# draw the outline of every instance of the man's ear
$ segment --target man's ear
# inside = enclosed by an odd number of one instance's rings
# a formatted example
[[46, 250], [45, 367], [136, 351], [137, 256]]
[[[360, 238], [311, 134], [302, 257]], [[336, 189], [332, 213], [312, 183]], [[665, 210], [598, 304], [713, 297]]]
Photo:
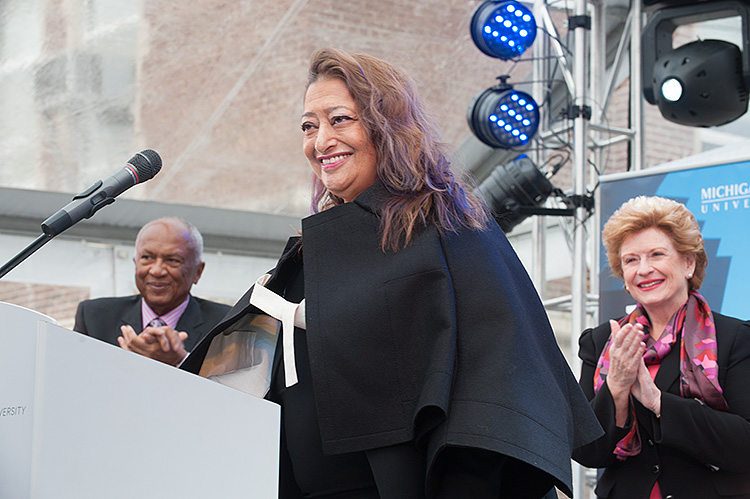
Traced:
[[196, 274], [194, 280], [193, 279], [193, 284], [197, 284], [200, 278], [205, 267], [205, 262], [201, 262], [198, 266], [196, 270]]

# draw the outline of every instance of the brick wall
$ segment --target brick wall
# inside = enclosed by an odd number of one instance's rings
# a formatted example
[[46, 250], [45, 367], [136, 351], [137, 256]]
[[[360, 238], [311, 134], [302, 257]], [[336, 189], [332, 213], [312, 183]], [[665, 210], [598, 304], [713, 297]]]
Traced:
[[0, 301], [22, 306], [49, 316], [57, 320], [60, 326], [70, 329], [74, 326], [75, 313], [79, 302], [89, 298], [89, 288], [70, 286], [61, 286], [12, 282], [0, 282]]
[[[94, 178], [111, 174], [111, 158], [129, 157], [136, 148], [153, 147], [163, 156], [164, 168], [156, 179], [126, 193], [124, 197], [305, 216], [308, 212], [311, 169], [302, 155], [299, 122], [309, 57], [316, 49], [328, 46], [370, 53], [403, 67], [417, 82], [421, 93], [443, 129], [445, 142], [454, 149], [472, 135], [466, 122], [466, 109], [475, 95], [495, 83], [495, 76], [508, 73], [516, 87], [529, 92], [530, 61], [505, 62], [486, 56], [475, 47], [470, 37], [470, 20], [480, 0], [365, 1], [311, 0], [197, 0], [193, 2], [156, 1], [144, 2], [136, 24], [95, 2], [50, 2], [39, 24], [45, 41], [29, 98], [42, 107], [31, 133], [43, 144], [31, 165], [23, 187], [77, 192], [89, 186]], [[647, 106], [647, 167], [694, 153], [694, 130], [665, 122], [654, 106]], [[612, 99], [605, 124], [627, 125], [627, 80]], [[627, 144], [609, 147], [599, 171], [623, 171], [628, 163]], [[563, 24], [567, 12], [553, 12], [562, 41], [570, 42]], [[571, 167], [558, 172], [557, 185], [570, 186]], [[535, 43], [545, 43], [547, 35], [540, 31]], [[113, 15], [118, 22], [107, 24], [105, 14]], [[90, 24], [100, 8], [99, 24]], [[112, 39], [102, 34], [114, 29]], [[79, 55], [72, 64], [71, 52]]]
[[291, 1], [218, 2], [208, 0], [186, 3], [158, 0], [144, 4], [147, 37], [139, 68], [142, 96], [138, 113], [138, 135], [161, 152], [166, 164], [157, 181], [144, 185], [137, 193], [146, 197], [167, 196], [174, 202], [306, 215], [309, 204], [310, 169], [302, 154], [299, 122], [310, 54], [327, 45], [353, 52], [367, 52], [403, 67], [416, 80], [422, 94], [441, 125], [446, 143], [455, 148], [471, 135], [466, 120], [466, 109], [475, 95], [495, 83], [495, 77], [513, 68], [511, 82], [522, 82], [531, 69], [528, 62], [513, 64], [486, 57], [473, 45], [468, 25], [478, 1], [423, 0], [419, 2], [311, 0], [307, 2]]

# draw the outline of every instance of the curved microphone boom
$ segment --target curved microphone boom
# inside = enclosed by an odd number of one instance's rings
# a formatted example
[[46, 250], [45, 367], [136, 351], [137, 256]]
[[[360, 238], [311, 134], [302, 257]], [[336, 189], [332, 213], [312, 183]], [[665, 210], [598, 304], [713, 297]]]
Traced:
[[125, 166], [104, 181], [100, 180], [83, 192], [73, 197], [72, 201], [51, 216], [41, 224], [43, 233], [50, 237], [56, 236], [84, 218], [88, 219], [100, 209], [114, 202], [116, 197], [132, 186], [151, 179], [161, 170], [162, 161], [157, 151], [146, 149], [132, 156]]

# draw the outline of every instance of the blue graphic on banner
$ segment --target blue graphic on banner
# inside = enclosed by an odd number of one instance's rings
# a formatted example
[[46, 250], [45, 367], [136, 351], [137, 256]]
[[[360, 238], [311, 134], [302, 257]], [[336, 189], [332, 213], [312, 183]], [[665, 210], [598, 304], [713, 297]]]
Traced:
[[721, 303], [708, 303], [726, 315], [744, 318], [750, 317], [750, 302], [747, 283], [750, 272], [750, 172], [750, 161], [696, 169], [667, 174], [657, 191], [657, 195], [681, 200], [696, 217], [700, 224], [709, 257], [706, 279], [702, 288], [708, 289], [722, 284], [715, 279], [726, 275], [723, 287], [723, 298]]
[[[683, 203], [695, 216], [701, 228], [709, 263], [704, 281], [699, 292], [704, 295], [712, 308], [724, 314], [744, 319], [750, 318], [750, 292], [746, 283], [750, 274], [750, 161], [736, 163], [647, 175], [641, 175], [602, 182], [600, 210], [602, 226], [616, 209], [625, 201], [637, 195], [657, 195], [670, 198]], [[635, 303], [623, 289], [622, 282], [611, 275], [603, 247], [600, 263], [600, 320], [623, 316], [625, 306]]]

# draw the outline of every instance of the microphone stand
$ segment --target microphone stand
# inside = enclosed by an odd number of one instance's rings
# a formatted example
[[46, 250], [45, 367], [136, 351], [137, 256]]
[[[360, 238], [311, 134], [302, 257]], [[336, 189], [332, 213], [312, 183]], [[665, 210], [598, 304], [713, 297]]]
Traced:
[[100, 209], [114, 202], [117, 195], [132, 186], [152, 178], [161, 170], [162, 164], [161, 158], [157, 152], [151, 149], [146, 149], [133, 156], [125, 166], [105, 181], [99, 180], [83, 192], [73, 197], [72, 201], [41, 223], [42, 233], [32, 243], [0, 268], [0, 279], [50, 240], [84, 218], [89, 219]]
[[[81, 219], [73, 220], [65, 210], [66, 209], [62, 209], [41, 223], [43, 234], [39, 235], [35, 240], [0, 268], [0, 279], [57, 235], [61, 233], [79, 221]], [[93, 195], [102, 185], [102, 180], [98, 180], [92, 186], [81, 193], [73, 197], [73, 200], [90, 198], [88, 206], [82, 205], [78, 207], [79, 213], [77, 215], [83, 218], [89, 218], [100, 209], [114, 202], [115, 198], [104, 192]]]
[[0, 278], [4, 277], [9, 272], [49, 241], [54, 237], [53, 235], [41, 234], [30, 244], [23, 250], [1, 267], [0, 268]]

